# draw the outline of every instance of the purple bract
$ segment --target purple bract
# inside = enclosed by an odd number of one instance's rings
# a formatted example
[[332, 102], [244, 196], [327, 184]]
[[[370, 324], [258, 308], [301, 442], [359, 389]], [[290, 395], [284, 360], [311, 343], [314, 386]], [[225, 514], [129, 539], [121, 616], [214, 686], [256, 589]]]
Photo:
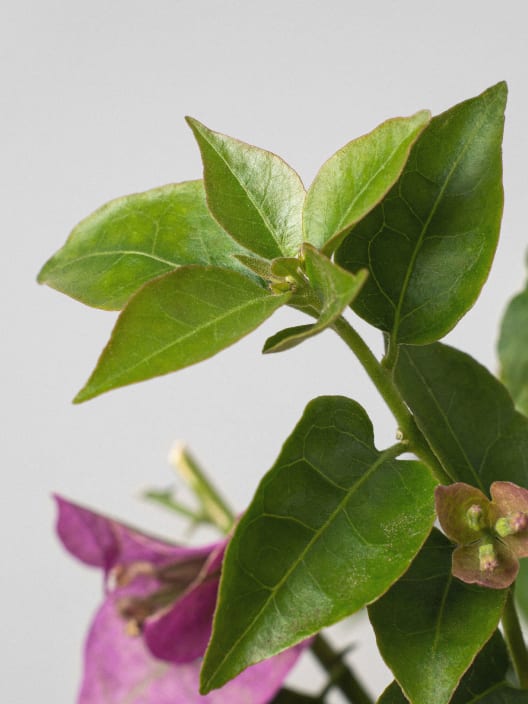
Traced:
[[221, 689], [202, 696], [198, 692], [201, 660], [210, 636], [222, 560], [227, 540], [199, 548], [187, 548], [149, 537], [118, 522], [57, 497], [58, 513], [57, 532], [67, 550], [82, 562], [103, 569], [106, 595], [92, 623], [85, 646], [83, 680], [77, 704], [229, 704], [264, 704], [272, 699], [303, 649], [302, 644], [249, 668]]

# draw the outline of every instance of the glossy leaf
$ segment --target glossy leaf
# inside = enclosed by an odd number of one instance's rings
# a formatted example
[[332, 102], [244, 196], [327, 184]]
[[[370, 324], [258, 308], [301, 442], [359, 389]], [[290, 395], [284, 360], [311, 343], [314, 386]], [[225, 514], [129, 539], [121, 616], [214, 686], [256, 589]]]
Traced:
[[369, 616], [375, 631], [380, 653], [393, 672], [403, 691], [412, 704], [447, 704], [465, 672], [496, 629], [504, 606], [507, 590], [492, 590], [463, 583], [451, 575], [452, 544], [435, 529], [405, 575], [379, 600], [369, 607]]
[[180, 268], [144, 286], [131, 300], [118, 319], [110, 340], [86, 386], [77, 395], [75, 402], [85, 401], [111, 389], [175, 371], [210, 357], [252, 331], [289, 299], [289, 294], [275, 295], [238, 272], [212, 267], [189, 266]]
[[440, 343], [421, 347], [401, 346], [395, 372], [395, 381], [404, 399], [412, 411], [419, 426], [449, 476], [455, 481], [461, 481], [478, 487], [486, 493], [494, 480], [509, 481], [521, 486], [528, 486], [528, 419], [515, 411], [512, 400], [504, 386], [484, 367], [467, 354]]
[[[468, 704], [468, 702], [480, 702], [493, 690], [503, 689], [510, 662], [505, 643], [498, 629], [480, 652], [469, 669], [464, 675], [451, 700], [451, 704]], [[408, 701], [397, 682], [393, 682], [384, 692], [378, 701], [378, 704], [407, 704]]]
[[393, 449], [381, 454], [374, 447], [372, 426], [364, 410], [354, 401], [341, 397], [319, 397], [308, 405], [302, 418], [286, 442], [274, 466], [263, 479], [249, 508], [240, 521], [226, 554], [213, 633], [202, 671], [203, 692], [220, 686], [250, 665], [281, 651], [356, 611], [382, 594], [404, 571], [426, 538], [432, 525], [434, 481], [425, 467], [417, 462], [390, 459], [397, 452]]
[[121, 309], [131, 295], [147, 282], [182, 265], [189, 264], [217, 265], [242, 271], [242, 267], [232, 255], [245, 252], [214, 220], [207, 209], [202, 181], [177, 183], [116, 199], [101, 207], [75, 227], [66, 243], [42, 268], [38, 280], [88, 305], [106, 309]]
[[279, 157], [272, 153], [211, 130], [193, 118], [186, 118], [199, 145], [204, 166], [204, 178], [209, 208], [216, 219], [240, 244], [262, 257], [270, 259], [280, 256], [294, 256], [298, 253], [302, 240], [302, 211], [305, 195], [304, 187], [297, 173]]
[[[367, 271], [363, 270], [354, 275], [339, 267], [310, 245], [303, 245], [303, 254], [304, 270], [309, 281], [310, 291], [315, 296], [318, 318], [316, 323], [289, 328], [278, 333], [266, 341], [263, 351], [266, 353], [282, 351], [293, 347], [324, 330], [331, 325], [358, 294], [367, 277]], [[294, 295], [291, 302], [295, 303]]]
[[505, 83], [500, 83], [473, 99], [464, 102], [433, 119], [414, 145], [401, 177], [381, 203], [355, 227], [337, 252], [337, 262], [353, 272], [368, 266], [371, 274], [364, 289], [354, 302], [353, 309], [367, 321], [390, 334], [392, 346], [397, 343], [425, 344], [437, 340], [448, 332], [474, 303], [488, 275], [497, 243], [503, 204], [501, 150], [503, 115], [507, 91]]
[[369, 133], [348, 143], [338, 151], [322, 166], [307, 193], [303, 216], [304, 239], [317, 248], [329, 252], [334, 251], [352, 226], [364, 217], [383, 197], [399, 177], [408, 157], [410, 149], [425, 126], [429, 123], [431, 116], [428, 111], [421, 111], [410, 117], [387, 120]]
[[528, 286], [524, 291], [512, 299], [507, 308], [502, 322], [498, 344], [498, 352], [501, 368], [500, 377], [510, 392], [519, 410], [528, 416]]

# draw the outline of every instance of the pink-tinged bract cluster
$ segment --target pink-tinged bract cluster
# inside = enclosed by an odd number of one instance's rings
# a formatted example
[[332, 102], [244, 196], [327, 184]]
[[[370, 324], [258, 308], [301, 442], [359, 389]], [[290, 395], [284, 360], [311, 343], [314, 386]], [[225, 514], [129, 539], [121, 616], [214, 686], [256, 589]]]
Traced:
[[519, 569], [519, 558], [528, 557], [528, 490], [509, 482], [493, 482], [490, 488], [491, 502], [479, 488], [463, 483], [457, 483], [447, 486], [438, 486], [435, 492], [436, 509], [441, 526], [448, 538], [459, 546], [453, 551], [452, 566], [453, 575], [467, 583], [474, 583], [490, 588], [501, 589], [509, 587], [516, 579]]

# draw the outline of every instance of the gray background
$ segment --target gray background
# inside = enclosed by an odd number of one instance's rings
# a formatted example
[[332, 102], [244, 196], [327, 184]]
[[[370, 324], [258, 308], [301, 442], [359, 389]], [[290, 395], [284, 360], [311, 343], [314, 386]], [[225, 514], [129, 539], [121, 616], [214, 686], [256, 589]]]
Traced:
[[[138, 490], [147, 484], [164, 486], [172, 481], [165, 457], [174, 439], [185, 439], [219, 482], [237, 510], [243, 509], [309, 399], [319, 394], [345, 393], [362, 402], [376, 422], [379, 446], [393, 441], [395, 424], [340, 341], [327, 333], [286, 354], [259, 356], [264, 338], [297, 317], [284, 311], [243, 342], [207, 362], [175, 375], [118, 391], [75, 408], [69, 402], [88, 375], [113, 325], [115, 315], [89, 309], [33, 282], [40, 265], [62, 244], [73, 224], [107, 200], [126, 193], [201, 176], [198, 151], [182, 116], [189, 113], [212, 127], [283, 155], [309, 184], [321, 163], [340, 146], [391, 116], [408, 114], [426, 106], [436, 113], [504, 78], [510, 85], [504, 155], [507, 196], [502, 238], [493, 272], [479, 302], [449, 339], [493, 368], [496, 326], [506, 300], [524, 282], [523, 253], [528, 240], [525, 224], [528, 96], [525, 3], [480, 0], [335, 2], [304, 0], [194, 0], [139, 2], [135, 0], [11, 2], [4, 4], [0, 23], [3, 223], [2, 328], [2, 554], [1, 567], [3, 656], [0, 699], [8, 704], [35, 702], [72, 703], [79, 678], [82, 636], [101, 593], [100, 576], [68, 559], [53, 536], [54, 509], [49, 495], [54, 491], [176, 539], [182, 536], [182, 523], [137, 499]], [[390, 679], [374, 653], [368, 624], [361, 615], [334, 630], [336, 640], [358, 643], [350, 659], [360, 668], [369, 668], [372, 691], [378, 693]], [[313, 666], [307, 660], [295, 678], [306, 683]], [[379, 335], [369, 333], [368, 340], [379, 350]]]

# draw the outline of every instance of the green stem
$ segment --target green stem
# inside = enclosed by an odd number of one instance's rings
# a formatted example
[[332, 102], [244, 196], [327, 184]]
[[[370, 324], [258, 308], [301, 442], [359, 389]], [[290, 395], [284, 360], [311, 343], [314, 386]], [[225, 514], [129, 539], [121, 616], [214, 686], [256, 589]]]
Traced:
[[142, 498], [162, 506], [171, 511], [179, 514], [189, 519], [196, 524], [209, 522], [209, 518], [202, 513], [196, 512], [174, 499], [170, 491], [148, 490], [142, 493]]
[[423, 435], [417, 426], [412, 415], [409, 411], [393, 381], [391, 371], [381, 364], [361, 337], [344, 318], [340, 317], [333, 323], [333, 328], [341, 338], [355, 354], [393, 414], [405, 439], [408, 443], [409, 449], [428, 465], [440, 483], [449, 485], [453, 481], [447, 474], [431, 450]]
[[505, 607], [502, 618], [502, 622], [505, 638], [512, 660], [519, 684], [522, 689], [528, 689], [528, 654], [517, 612], [514, 599], [514, 588], [512, 587], [509, 591]]
[[311, 646], [312, 652], [320, 663], [328, 673], [331, 679], [331, 683], [343, 693], [351, 704], [373, 704], [373, 701], [356, 677], [353, 672], [344, 662], [341, 655], [335, 651], [322, 635], [318, 634], [315, 638]]
[[177, 445], [171, 452], [170, 460], [184, 480], [192, 490], [200, 502], [204, 517], [224, 533], [228, 533], [235, 521], [235, 516], [222, 497], [191, 454], [183, 445]]

